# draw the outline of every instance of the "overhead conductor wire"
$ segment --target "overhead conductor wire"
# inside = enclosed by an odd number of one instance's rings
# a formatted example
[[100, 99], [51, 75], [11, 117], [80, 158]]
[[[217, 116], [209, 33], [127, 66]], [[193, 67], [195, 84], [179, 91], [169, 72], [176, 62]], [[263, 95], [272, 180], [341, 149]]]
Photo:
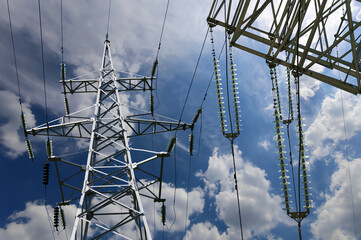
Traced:
[[[344, 136], [345, 143], [346, 159], [348, 165], [348, 169], [347, 174], [348, 172], [348, 178], [350, 187], [351, 203], [353, 215], [353, 219], [354, 231], [355, 239], [357, 240], [357, 231], [356, 220], [354, 204], [353, 192], [352, 181], [351, 169], [350, 165], [348, 147], [348, 142], [346, 125], [343, 98], [342, 89], [340, 92], [341, 98], [342, 114], [343, 118]], [[338, 46], [337, 47], [337, 58], [339, 57]], [[339, 74], [339, 79], [341, 79], [340, 76]]]
[[[165, 27], [165, 25], [167, 18], [169, 6], [170, 1], [168, 0], [167, 1], [166, 8], [163, 20], [160, 36], [159, 40], [158, 45], [156, 56], [153, 66], [152, 75], [155, 74], [155, 70], [156, 72], [156, 79], [158, 79], [158, 71], [156, 71], [158, 68], [158, 62], [159, 54], [161, 47], [163, 35]], [[158, 86], [158, 81], [156, 80], [155, 82], [156, 96], [158, 104], [159, 106], [159, 101], [157, 89], [158, 89], [157, 84]], [[153, 88], [151, 88], [151, 93], [152, 95]]]
[[[44, 91], [44, 92], [45, 114], [47, 127], [47, 137], [48, 137], [47, 141], [50, 142], [49, 135], [49, 130], [48, 111], [47, 100], [45, 71], [44, 51], [43, 40], [42, 28], [41, 9], [41, 5], [40, 0], [38, 0], [39, 21], [40, 33], [41, 48], [42, 68], [43, 85]], [[51, 230], [53, 239], [55, 239], [53, 225], [46, 206], [46, 195], [47, 189], [45, 184], [44, 196], [45, 194], [44, 206], [45, 206], [48, 217], [49, 223]]]
[[12, 46], [14, 60], [16, 79], [17, 85], [19, 98], [18, 99], [20, 107], [21, 113], [21, 119], [22, 125], [24, 132], [25, 139], [27, 150], [28, 148], [29, 157], [32, 161], [34, 160], [34, 156], [31, 145], [30, 141], [28, 138], [26, 130], [26, 123], [25, 114], [23, 109], [20, 82], [19, 76], [18, 69], [16, 54], [14, 37], [12, 25], [10, 9], [9, 2], [9, 0], [7, 0], [7, 7], [8, 13], [9, 25], [10, 29]]
[[[237, 171], [235, 158], [234, 147], [234, 140], [233, 133], [234, 135], [233, 128], [232, 119], [230, 105], [229, 87], [228, 78], [228, 56], [227, 39], [227, 37], [230, 42], [230, 38], [229, 33], [228, 34], [226, 27], [225, 30], [225, 35], [226, 47], [225, 45], [226, 53], [226, 81], [227, 101], [229, 118], [231, 133], [232, 136], [229, 139], [231, 144], [232, 152], [233, 167], [234, 173], [235, 188], [237, 196], [237, 200], [238, 214], [241, 233], [241, 239], [243, 240], [244, 239], [243, 234], [243, 229], [242, 218], [240, 202], [239, 192], [237, 175]], [[225, 22], [228, 24], [227, 14], [226, 5], [227, 5], [226, 0], [225, 0], [224, 5]], [[239, 109], [235, 109], [236, 112]], [[234, 100], [237, 101], [237, 99]]]

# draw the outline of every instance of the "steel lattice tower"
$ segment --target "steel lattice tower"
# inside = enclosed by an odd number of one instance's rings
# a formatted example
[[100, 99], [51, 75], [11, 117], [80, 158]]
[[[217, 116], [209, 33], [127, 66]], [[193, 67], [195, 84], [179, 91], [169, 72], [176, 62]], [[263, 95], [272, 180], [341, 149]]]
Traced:
[[263, 58], [267, 61], [287, 67], [301, 75], [303, 74], [353, 94], [361, 94], [361, 49], [360, 45], [361, 37], [361, 22], [357, 19], [357, 15], [352, 12], [352, 3], [356, 8], [361, 6], [360, 1], [340, 0], [327, 1], [307, 0], [282, 0], [276, 1], [268, 0], [220, 1], [214, 0], [207, 19], [208, 23], [212, 26], [218, 25], [224, 27], [232, 36], [230, 43], [231, 45], [244, 51]]
[[[104, 52], [98, 79], [77, 79], [63, 80], [64, 94], [96, 94], [96, 100], [93, 106], [94, 114], [90, 116], [81, 111], [69, 114], [52, 122], [27, 130], [26, 134], [82, 138], [89, 139], [87, 158], [76, 162], [51, 155], [48, 160], [54, 163], [60, 187], [61, 197], [60, 207], [73, 203], [77, 203], [77, 209], [71, 239], [94, 239], [107, 238], [112, 234], [123, 239], [152, 239], [140, 195], [152, 199], [156, 202], [162, 202], [166, 200], [161, 198], [161, 189], [164, 157], [168, 157], [171, 150], [175, 143], [175, 139], [171, 141], [173, 146], [169, 145], [166, 152], [155, 152], [143, 149], [133, 149], [129, 143], [129, 137], [192, 128], [193, 124], [187, 124], [180, 121], [160, 121], [156, 120], [157, 115], [152, 112], [138, 115], [126, 116], [122, 109], [123, 104], [120, 97], [122, 92], [140, 92], [153, 90], [154, 77], [137, 77], [117, 78], [113, 64], [110, 49], [110, 42], [107, 37], [104, 44]], [[160, 168], [158, 174], [147, 171], [141, 166], [158, 159]], [[63, 177], [61, 171], [63, 166], [70, 166], [75, 169], [73, 173]], [[139, 159], [132, 158], [134, 151], [151, 156]], [[150, 186], [156, 183], [160, 186], [155, 194]], [[136, 178], [136, 170], [141, 170], [142, 178]], [[78, 183], [83, 179], [82, 184]]]

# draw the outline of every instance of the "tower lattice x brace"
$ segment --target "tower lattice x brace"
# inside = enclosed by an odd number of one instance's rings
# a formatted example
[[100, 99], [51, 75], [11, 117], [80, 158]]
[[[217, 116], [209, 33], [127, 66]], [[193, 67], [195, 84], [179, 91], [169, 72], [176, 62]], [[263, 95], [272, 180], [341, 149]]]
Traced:
[[[156, 202], [164, 202], [161, 196], [161, 190], [164, 158], [169, 156], [175, 142], [168, 146], [167, 151], [161, 152], [132, 148], [129, 143], [129, 137], [193, 128], [193, 124], [187, 124], [180, 121], [155, 120], [159, 117], [152, 112], [129, 116], [125, 116], [121, 96], [122, 92], [141, 92], [154, 90], [153, 85], [154, 77], [135, 77], [117, 78], [116, 70], [114, 69], [110, 50], [110, 41], [106, 39], [104, 45], [104, 51], [99, 78], [62, 80], [65, 94], [96, 94], [95, 104], [91, 107], [84, 110], [69, 114], [53, 121], [31, 129], [26, 130], [26, 134], [56, 136], [89, 139], [89, 146], [86, 159], [70, 160], [50, 154], [48, 160], [54, 163], [60, 188], [61, 198], [60, 207], [76, 203], [77, 209], [71, 236], [71, 239], [94, 239], [107, 238], [114, 235], [122, 239], [152, 239], [143, 205], [141, 199], [145, 197], [152, 199]], [[156, 160], [158, 164], [157, 174], [149, 171], [149, 163]], [[72, 168], [72, 173], [62, 173], [63, 168]], [[135, 151], [140, 158], [131, 158]], [[141, 177], [136, 178], [136, 172], [141, 173]], [[89, 109], [93, 109], [93, 115], [89, 114]], [[64, 64], [61, 71], [65, 75]], [[68, 103], [66, 98], [66, 109]]]

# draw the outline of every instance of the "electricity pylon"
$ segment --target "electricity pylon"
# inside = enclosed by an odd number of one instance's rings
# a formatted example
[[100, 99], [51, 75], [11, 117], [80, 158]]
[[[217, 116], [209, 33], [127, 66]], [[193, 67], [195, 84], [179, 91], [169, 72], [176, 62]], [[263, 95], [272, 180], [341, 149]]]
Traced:
[[[64, 94], [96, 94], [95, 104], [90, 108], [70, 114], [67, 97], [65, 97], [67, 116], [25, 131], [27, 134], [38, 135], [84, 138], [89, 140], [88, 156], [72, 161], [50, 154], [49, 161], [54, 163], [56, 169], [61, 195], [60, 207], [73, 203], [77, 203], [77, 208], [71, 239], [94, 239], [107, 238], [113, 234], [121, 239], [152, 239], [142, 201], [141, 196], [152, 199], [156, 202], [164, 202], [161, 196], [161, 189], [164, 157], [168, 157], [175, 144], [175, 137], [168, 146], [167, 151], [160, 152], [131, 148], [128, 137], [193, 128], [193, 124], [187, 124], [180, 121], [158, 121], [153, 111], [131, 116], [124, 113], [124, 104], [120, 97], [122, 92], [140, 92], [153, 90], [154, 77], [134, 77], [118, 78], [114, 69], [110, 49], [110, 42], [107, 37], [104, 43], [104, 53], [98, 78], [64, 80], [65, 70], [63, 63], [62, 68]], [[150, 171], [146, 166], [149, 162], [158, 160], [159, 174]], [[72, 173], [62, 173], [62, 166], [75, 169]], [[159, 187], [156, 192], [150, 186], [157, 183]], [[135, 151], [139, 153], [137, 158], [131, 158]], [[89, 109], [93, 109], [93, 114], [89, 114]], [[136, 172], [141, 175], [136, 176]]]
[[323, 0], [282, 0], [278, 1], [266, 0], [249, 1], [251, 0], [240, 1], [224, 0], [220, 1], [214, 0], [207, 20], [210, 25], [218, 25], [224, 27], [232, 36], [231, 45], [244, 51], [263, 58], [267, 61], [285, 66], [296, 72], [300, 75], [304, 74], [338, 88], [354, 94], [361, 94], [361, 80], [361, 66], [360, 62], [361, 56], [360, 38], [361, 34], [361, 23], [351, 9], [358, 9], [361, 5], [360, 1], [352, 1], [353, 7], [350, 0], [335, 0], [331, 1]]

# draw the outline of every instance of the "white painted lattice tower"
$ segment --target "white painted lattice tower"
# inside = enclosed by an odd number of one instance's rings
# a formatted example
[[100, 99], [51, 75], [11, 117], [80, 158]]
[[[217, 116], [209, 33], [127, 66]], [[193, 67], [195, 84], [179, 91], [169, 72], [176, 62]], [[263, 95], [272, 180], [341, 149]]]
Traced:
[[[175, 137], [168, 146], [167, 151], [161, 152], [156, 152], [143, 149], [134, 149], [129, 144], [129, 137], [193, 128], [193, 124], [187, 124], [180, 121], [158, 121], [153, 111], [144, 114], [129, 116], [125, 116], [122, 110], [123, 104], [120, 97], [121, 93], [134, 91], [141, 92], [153, 90], [154, 77], [136, 77], [118, 78], [114, 69], [110, 49], [110, 41], [105, 39], [103, 58], [98, 79], [80, 79], [62, 80], [66, 101], [66, 109], [68, 102], [66, 94], [96, 94], [96, 100], [93, 106], [94, 112], [92, 116], [82, 116], [82, 111], [70, 114], [49, 123], [27, 130], [26, 134], [38, 135], [57, 136], [89, 139], [89, 146], [87, 158], [80, 162], [71, 161], [49, 154], [49, 161], [55, 164], [61, 195], [60, 207], [76, 203], [77, 210], [71, 236], [71, 239], [97, 239], [113, 237], [121, 239], [152, 239], [143, 205], [141, 199], [141, 195], [157, 202], [162, 202], [166, 200], [161, 198], [161, 189], [164, 157], [168, 157], [175, 144]], [[153, 173], [141, 167], [147, 163], [157, 160], [159, 172]], [[62, 165], [70, 166], [76, 169], [72, 175], [65, 177], [61, 174]], [[145, 158], [137, 159], [131, 159], [134, 151], [150, 156]], [[140, 170], [144, 179], [136, 178], [136, 170]], [[82, 187], [79, 189], [79, 179], [83, 179]], [[156, 193], [154, 189], [153, 184], [157, 184]], [[71, 193], [67, 196], [69, 189]]]

